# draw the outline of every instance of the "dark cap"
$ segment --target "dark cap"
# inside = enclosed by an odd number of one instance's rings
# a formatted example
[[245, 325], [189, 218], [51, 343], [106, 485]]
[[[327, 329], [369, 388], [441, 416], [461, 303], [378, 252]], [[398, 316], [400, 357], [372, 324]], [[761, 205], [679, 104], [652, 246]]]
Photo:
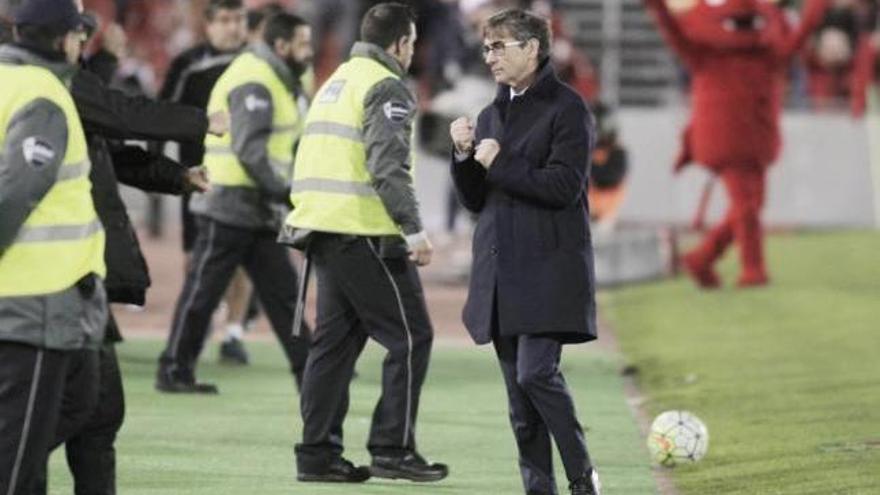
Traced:
[[81, 14], [81, 25], [88, 35], [90, 36], [98, 29], [99, 25], [98, 17], [94, 14], [90, 12], [86, 11]]
[[78, 29], [82, 24], [82, 18], [73, 0], [25, 0], [15, 12], [14, 21], [16, 25], [29, 25], [46, 27], [58, 33], [64, 33]]

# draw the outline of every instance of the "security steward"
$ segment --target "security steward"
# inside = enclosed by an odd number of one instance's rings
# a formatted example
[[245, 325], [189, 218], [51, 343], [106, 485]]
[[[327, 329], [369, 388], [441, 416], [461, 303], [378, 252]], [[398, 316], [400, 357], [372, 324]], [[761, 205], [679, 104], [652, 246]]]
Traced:
[[102, 340], [107, 317], [107, 302], [102, 280], [104, 273], [104, 233], [91, 200], [87, 144], [76, 108], [65, 86], [74, 69], [82, 37], [80, 14], [71, 0], [30, 0], [17, 9], [14, 20], [19, 44], [11, 54], [7, 44], [0, 49], [0, 170], [0, 358], [0, 494], [31, 494], [35, 476], [45, 467], [48, 447], [55, 433], [61, 404], [66, 370], [72, 353], [87, 347], [97, 349]]
[[[433, 333], [416, 267], [430, 263], [432, 247], [422, 227], [413, 185], [411, 143], [412, 120], [417, 106], [403, 79], [411, 63], [416, 35], [413, 14], [406, 5], [385, 2], [368, 10], [361, 24], [361, 41], [353, 46], [350, 59], [339, 67], [319, 91], [308, 114], [296, 161], [292, 191], [293, 212], [289, 215], [280, 239], [308, 252], [318, 278], [318, 311], [315, 338], [306, 367], [301, 399], [303, 438], [296, 448], [299, 481], [362, 482], [372, 476], [434, 482], [448, 476], [446, 465], [429, 463], [417, 453], [414, 432], [421, 388], [427, 371]], [[374, 412], [368, 447], [373, 459], [370, 467], [357, 467], [343, 458], [342, 424], [348, 408], [348, 389], [356, 361], [370, 336], [389, 351], [383, 365], [383, 392]]]
[[191, 207], [199, 223], [193, 259], [174, 313], [170, 335], [160, 361], [155, 388], [164, 392], [217, 393], [215, 385], [195, 382], [195, 366], [209, 329], [211, 317], [237, 267], [243, 266], [253, 283], [260, 301], [286, 354], [299, 386], [308, 351], [308, 328], [295, 338], [292, 331], [298, 277], [286, 247], [276, 242], [277, 233], [289, 208], [289, 189], [295, 146], [300, 136], [305, 105], [298, 79], [309, 65], [313, 56], [310, 27], [302, 18], [288, 14], [278, 14], [267, 21], [263, 40], [238, 57], [216, 83], [208, 107], [209, 112], [224, 110], [230, 113], [230, 134], [222, 138], [210, 136], [205, 139], [207, 165], [212, 186], [211, 192], [193, 196]]

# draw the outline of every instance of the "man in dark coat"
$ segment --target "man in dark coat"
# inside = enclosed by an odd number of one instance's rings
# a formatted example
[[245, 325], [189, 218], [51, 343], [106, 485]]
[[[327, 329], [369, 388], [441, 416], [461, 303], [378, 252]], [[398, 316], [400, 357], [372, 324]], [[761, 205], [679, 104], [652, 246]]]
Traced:
[[559, 81], [548, 59], [550, 39], [548, 21], [522, 10], [508, 10], [491, 16], [484, 29], [484, 57], [499, 87], [496, 99], [480, 113], [475, 130], [466, 117], [454, 121], [450, 131], [456, 149], [451, 172], [463, 206], [479, 215], [473, 243], [473, 262], [469, 293], [463, 315], [465, 325], [478, 345], [493, 342], [508, 392], [511, 422], [518, 445], [521, 473], [527, 495], [553, 495], [557, 493], [552, 466], [551, 436], [558, 446], [573, 495], [598, 494], [598, 480], [587, 451], [584, 435], [559, 366], [562, 345], [596, 339], [593, 262], [589, 228], [586, 186], [593, 135], [591, 115], [576, 92]]

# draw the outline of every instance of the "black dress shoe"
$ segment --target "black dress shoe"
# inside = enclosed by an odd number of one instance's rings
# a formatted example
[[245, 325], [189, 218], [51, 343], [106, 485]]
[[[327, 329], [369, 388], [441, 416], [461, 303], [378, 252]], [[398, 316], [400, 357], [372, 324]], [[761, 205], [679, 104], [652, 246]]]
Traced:
[[369, 479], [371, 475], [369, 469], [364, 466], [356, 466], [345, 458], [337, 458], [324, 468], [313, 472], [305, 472], [300, 470], [297, 475], [297, 479], [302, 482], [326, 482], [349, 483], [361, 483]]
[[570, 485], [571, 495], [600, 495], [601, 485], [599, 481], [598, 475], [594, 468], [589, 471], [580, 478], [574, 481]]
[[157, 374], [155, 385], [156, 390], [167, 393], [179, 393], [198, 394], [215, 395], [219, 393], [217, 386], [213, 384], [196, 382], [195, 377], [190, 375], [183, 377], [178, 374], [160, 368]]
[[373, 477], [392, 479], [405, 479], [417, 482], [429, 482], [443, 480], [448, 474], [449, 470], [445, 464], [437, 463], [429, 463], [418, 454], [413, 452], [402, 456], [373, 456], [370, 471]]

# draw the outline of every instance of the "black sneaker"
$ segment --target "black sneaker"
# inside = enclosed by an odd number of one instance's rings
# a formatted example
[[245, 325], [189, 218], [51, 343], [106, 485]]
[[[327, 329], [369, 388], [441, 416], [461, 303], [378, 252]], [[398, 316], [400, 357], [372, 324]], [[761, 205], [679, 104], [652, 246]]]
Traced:
[[324, 482], [347, 483], [363, 483], [371, 477], [370, 470], [364, 466], [356, 466], [351, 462], [339, 456], [322, 469], [312, 472], [306, 472], [299, 470], [297, 477], [298, 481], [305, 482]]
[[445, 464], [435, 463], [429, 463], [417, 453], [412, 452], [402, 456], [373, 456], [370, 471], [373, 477], [392, 479], [405, 479], [417, 482], [431, 482], [441, 480], [448, 476], [449, 470]]
[[249, 357], [243, 342], [241, 339], [231, 338], [221, 342], [219, 354], [221, 363], [239, 365], [249, 365]]
[[592, 469], [582, 477], [576, 480], [570, 484], [571, 495], [600, 495], [601, 485], [596, 469]]
[[197, 382], [192, 374], [188, 373], [183, 377], [179, 374], [160, 367], [157, 373], [155, 387], [157, 391], [168, 393], [183, 393], [196, 394], [217, 395], [219, 391], [216, 385], [208, 383], [201, 383]]

